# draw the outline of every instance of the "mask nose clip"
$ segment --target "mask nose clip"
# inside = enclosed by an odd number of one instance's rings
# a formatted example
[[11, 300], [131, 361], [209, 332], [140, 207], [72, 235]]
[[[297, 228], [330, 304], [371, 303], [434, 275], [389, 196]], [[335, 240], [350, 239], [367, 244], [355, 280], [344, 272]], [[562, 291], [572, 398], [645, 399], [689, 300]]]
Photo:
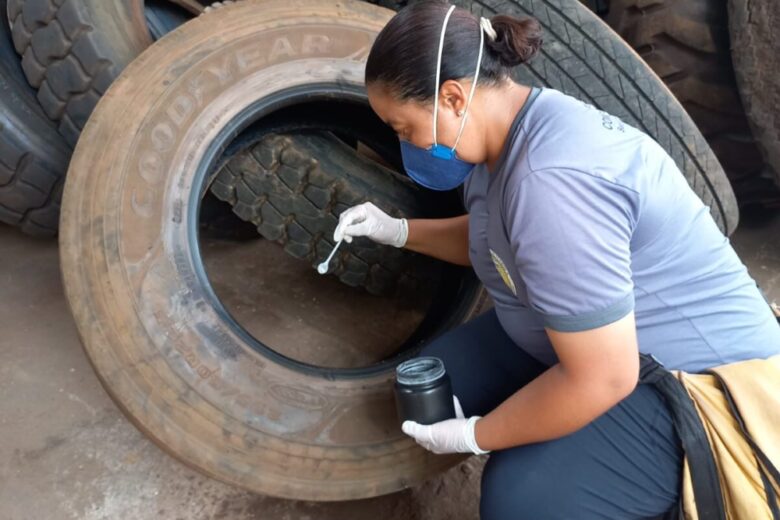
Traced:
[[440, 159], [449, 160], [454, 159], [455, 155], [455, 151], [447, 146], [436, 144], [431, 150], [431, 154], [435, 157]]

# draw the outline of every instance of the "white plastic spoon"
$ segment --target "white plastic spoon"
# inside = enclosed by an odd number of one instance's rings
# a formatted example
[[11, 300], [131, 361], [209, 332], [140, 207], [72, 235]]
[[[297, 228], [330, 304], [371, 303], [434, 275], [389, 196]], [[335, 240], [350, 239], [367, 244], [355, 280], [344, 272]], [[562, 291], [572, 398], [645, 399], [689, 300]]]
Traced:
[[319, 274], [323, 275], [327, 273], [329, 267], [329, 263], [331, 259], [343, 241], [343, 238], [337, 242], [327, 259], [318, 265], [317, 270]]

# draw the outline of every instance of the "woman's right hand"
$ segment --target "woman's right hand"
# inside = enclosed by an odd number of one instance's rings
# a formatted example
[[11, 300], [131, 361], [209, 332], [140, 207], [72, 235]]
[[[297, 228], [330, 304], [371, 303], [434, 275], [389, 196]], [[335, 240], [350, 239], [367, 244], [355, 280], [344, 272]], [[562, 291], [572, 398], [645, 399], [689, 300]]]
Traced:
[[351, 207], [340, 214], [338, 223], [332, 238], [337, 242], [343, 238], [346, 242], [351, 243], [353, 238], [357, 236], [366, 236], [375, 242], [400, 248], [406, 244], [408, 236], [408, 224], [405, 218], [397, 219], [390, 216], [369, 201], [359, 205]]

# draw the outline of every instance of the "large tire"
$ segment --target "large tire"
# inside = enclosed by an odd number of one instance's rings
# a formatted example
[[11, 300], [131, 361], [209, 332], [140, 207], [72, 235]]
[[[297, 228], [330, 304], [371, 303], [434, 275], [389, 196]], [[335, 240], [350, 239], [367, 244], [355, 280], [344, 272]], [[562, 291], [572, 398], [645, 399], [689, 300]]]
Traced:
[[34, 93], [23, 76], [18, 57], [13, 50], [6, 15], [6, 0], [0, 0], [0, 222], [20, 227], [25, 233], [40, 236], [49, 236], [56, 233], [63, 180], [71, 152], [58, 134], [55, 127], [38, 106]]
[[740, 97], [731, 60], [726, 0], [612, 0], [606, 20], [640, 55], [670, 88], [700, 129], [715, 153], [735, 189], [740, 204], [752, 203], [756, 197], [754, 186], [762, 184], [760, 178], [765, 165], [752, 134]]
[[780, 41], [777, 37], [777, 28], [780, 24], [780, 13], [774, 0], [729, 0], [728, 5], [732, 55], [741, 97], [754, 133], [757, 139], [764, 157], [773, 170], [778, 186], [780, 186]]
[[[538, 56], [528, 66], [516, 68], [516, 78], [524, 83], [551, 86], [613, 114], [647, 133], [659, 142], [673, 158], [694, 190], [709, 208], [715, 221], [724, 233], [731, 234], [737, 227], [739, 216], [736, 198], [726, 174], [697, 126], [676, 98], [645, 62], [604, 23], [576, 0], [452, 0], [456, 4], [483, 16], [502, 14], [537, 17], [543, 27], [545, 42]], [[407, 0], [373, 0], [378, 4], [393, 8], [408, 4]]]
[[[65, 190], [60, 245], [65, 289], [86, 351], [106, 389], [137, 426], [168, 451], [211, 476], [256, 491], [295, 499], [340, 500], [380, 495], [407, 487], [462, 460], [460, 456], [435, 456], [421, 449], [398, 429], [391, 389], [396, 362], [414, 354], [417, 347], [363, 369], [323, 369], [287, 359], [237, 329], [216, 302], [201, 266], [197, 238], [197, 208], [214, 162], [227, 141], [253, 117], [297, 99], [363, 99], [363, 63], [374, 37], [393, 13], [365, 3], [296, 0], [244, 1], [202, 16], [178, 30], [175, 38], [164, 38], [140, 56], [111, 87], [88, 122], [74, 154]], [[450, 299], [465, 301], [453, 312], [446, 312], [423, 340], [473, 316], [483, 306], [482, 292], [470, 272], [471, 281]]]
[[[421, 190], [406, 179], [406, 183], [372, 161], [361, 156], [335, 136], [326, 132], [286, 136], [269, 134], [232, 159], [221, 169], [212, 186], [212, 193], [232, 206], [235, 213], [244, 220], [254, 222], [262, 237], [279, 242], [290, 255], [309, 261], [314, 268], [329, 252], [332, 231], [338, 222], [337, 215], [350, 206], [370, 201], [396, 218], [420, 216], [427, 210]], [[381, 295], [399, 291], [411, 296], [423, 284], [436, 283], [431, 269], [427, 268], [428, 258], [408, 251], [382, 246], [366, 239], [357, 239], [330, 262], [330, 271], [347, 285], [363, 287], [373, 294]]]
[[12, 25], [13, 40], [17, 51], [22, 57], [22, 66], [28, 80], [38, 91], [38, 99], [46, 114], [57, 123], [60, 132], [71, 146], [75, 146], [81, 131], [99, 99], [122, 70], [153, 41], [144, 19], [143, 0], [8, 0], [8, 15]]

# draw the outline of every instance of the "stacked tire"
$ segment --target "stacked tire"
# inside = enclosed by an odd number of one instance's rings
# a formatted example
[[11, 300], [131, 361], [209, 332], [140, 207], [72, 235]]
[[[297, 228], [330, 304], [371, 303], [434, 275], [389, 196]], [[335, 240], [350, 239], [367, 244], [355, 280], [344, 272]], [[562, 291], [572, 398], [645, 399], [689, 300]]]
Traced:
[[166, 0], [152, 0], [145, 6], [142, 0], [122, 2], [95, 0], [0, 0], [0, 104], [3, 108], [0, 112], [0, 222], [18, 226], [27, 234], [52, 237], [57, 232], [63, 184], [71, 153], [82, 129], [99, 99], [122, 70], [153, 41], [152, 27], [160, 37], [203, 9], [191, 0], [177, 0], [179, 4], [169, 5]]
[[770, 0], [751, 2], [749, 13], [747, 0], [726, 0], [611, 0], [606, 20], [640, 55], [664, 81], [694, 120], [725, 169], [741, 207], [780, 203], [780, 125], [778, 100], [780, 93], [777, 68], [771, 64], [780, 48], [770, 27], [775, 27], [778, 20], [778, 11]]
[[772, 0], [729, 0], [728, 5], [730, 41], [737, 83], [746, 112], [759, 147], [766, 162], [774, 173], [777, 184], [780, 186], [780, 86], [778, 60], [780, 53], [780, 43], [776, 36], [776, 29], [780, 23], [780, 13]]
[[70, 156], [70, 150], [58, 133], [56, 127], [43, 111], [36, 99], [34, 90], [27, 84], [19, 60], [12, 46], [6, 11], [6, 0], [0, 0], [0, 222], [20, 227], [25, 232], [32, 235], [53, 235], [57, 228], [62, 187]]

